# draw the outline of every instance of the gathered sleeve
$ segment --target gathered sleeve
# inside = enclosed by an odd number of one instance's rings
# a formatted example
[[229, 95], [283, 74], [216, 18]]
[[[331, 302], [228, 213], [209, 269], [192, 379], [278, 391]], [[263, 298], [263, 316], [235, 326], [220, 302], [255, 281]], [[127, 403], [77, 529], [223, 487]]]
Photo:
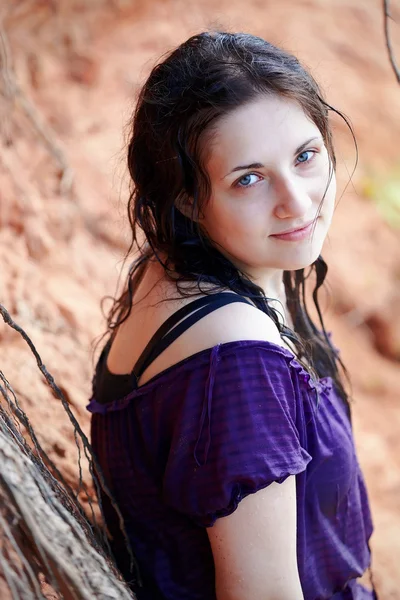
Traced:
[[297, 424], [297, 412], [302, 410], [301, 401], [296, 395], [292, 372], [286, 356], [256, 344], [230, 351], [218, 345], [212, 349], [209, 370], [204, 389], [196, 395], [190, 396], [183, 402], [181, 411], [175, 417], [174, 432], [164, 474], [162, 491], [164, 503], [186, 515], [200, 526], [207, 527], [212, 526], [217, 518], [231, 514], [243, 498], [275, 482], [282, 483], [287, 477], [304, 471], [311, 457], [301, 443]]

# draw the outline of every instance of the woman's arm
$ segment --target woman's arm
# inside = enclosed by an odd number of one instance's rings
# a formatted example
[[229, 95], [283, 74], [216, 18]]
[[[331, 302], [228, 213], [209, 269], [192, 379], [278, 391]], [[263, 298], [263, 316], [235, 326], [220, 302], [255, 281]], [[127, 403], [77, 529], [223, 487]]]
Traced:
[[214, 559], [216, 575], [216, 594], [218, 600], [303, 600], [303, 596], [298, 571], [296, 549], [296, 487], [295, 476], [290, 476], [281, 484], [275, 483], [248, 496], [239, 503], [238, 507], [231, 515], [217, 519], [213, 527], [207, 528]]

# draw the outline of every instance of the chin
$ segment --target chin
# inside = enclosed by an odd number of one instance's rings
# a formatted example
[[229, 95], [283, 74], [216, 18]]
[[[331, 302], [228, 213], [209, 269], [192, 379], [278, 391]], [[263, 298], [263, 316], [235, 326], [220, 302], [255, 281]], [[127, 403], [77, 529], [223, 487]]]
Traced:
[[293, 257], [282, 258], [276, 266], [276, 268], [289, 271], [293, 271], [303, 269], [308, 267], [312, 265], [317, 259], [321, 252], [322, 248], [312, 249], [312, 252], [294, 252]]
[[283, 265], [277, 268], [287, 271], [295, 271], [303, 269], [305, 269], [311, 266], [315, 261], [311, 261], [309, 262], [305, 262], [291, 263], [284, 266]]

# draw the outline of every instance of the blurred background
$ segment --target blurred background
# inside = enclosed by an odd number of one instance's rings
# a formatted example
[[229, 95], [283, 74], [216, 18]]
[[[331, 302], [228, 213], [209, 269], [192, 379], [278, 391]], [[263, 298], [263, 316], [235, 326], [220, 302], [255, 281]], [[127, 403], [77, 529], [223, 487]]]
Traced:
[[[31, 338], [85, 432], [89, 431], [89, 414], [84, 410], [90, 395], [93, 366], [93, 344], [106, 327], [99, 304], [103, 296], [115, 294], [118, 277], [130, 238], [127, 219], [128, 181], [125, 165], [125, 149], [130, 119], [138, 90], [159, 57], [195, 33], [208, 28], [250, 32], [259, 35], [297, 55], [321, 85], [329, 103], [346, 114], [353, 126], [358, 144], [358, 160], [352, 136], [341, 119], [332, 117], [338, 163], [338, 201], [332, 228], [322, 253], [329, 266], [328, 290], [323, 299], [327, 325], [352, 377], [355, 443], [368, 486], [375, 526], [372, 542], [374, 579], [382, 600], [400, 599], [400, 89], [389, 61], [384, 32], [383, 6], [380, 0], [97, 0], [0, 0], [0, 301]], [[73, 429], [61, 405], [40, 377], [34, 358], [20, 337], [2, 323], [0, 327], [0, 366], [13, 387], [42, 444], [69, 483], [76, 488], [78, 456]], [[400, 61], [400, 2], [392, 1], [390, 28], [393, 47]], [[84, 480], [91, 485], [87, 469], [83, 464]]]

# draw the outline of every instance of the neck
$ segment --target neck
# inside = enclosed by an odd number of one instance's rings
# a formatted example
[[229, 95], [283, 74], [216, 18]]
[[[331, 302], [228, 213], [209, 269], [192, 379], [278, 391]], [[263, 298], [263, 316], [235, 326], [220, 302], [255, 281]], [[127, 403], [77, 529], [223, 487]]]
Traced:
[[291, 316], [287, 306], [287, 301], [285, 289], [283, 281], [283, 270], [275, 270], [267, 273], [254, 274], [252, 279], [255, 284], [261, 287], [265, 295], [269, 300], [269, 304], [281, 314], [280, 321], [289, 328], [293, 329], [293, 324]]

